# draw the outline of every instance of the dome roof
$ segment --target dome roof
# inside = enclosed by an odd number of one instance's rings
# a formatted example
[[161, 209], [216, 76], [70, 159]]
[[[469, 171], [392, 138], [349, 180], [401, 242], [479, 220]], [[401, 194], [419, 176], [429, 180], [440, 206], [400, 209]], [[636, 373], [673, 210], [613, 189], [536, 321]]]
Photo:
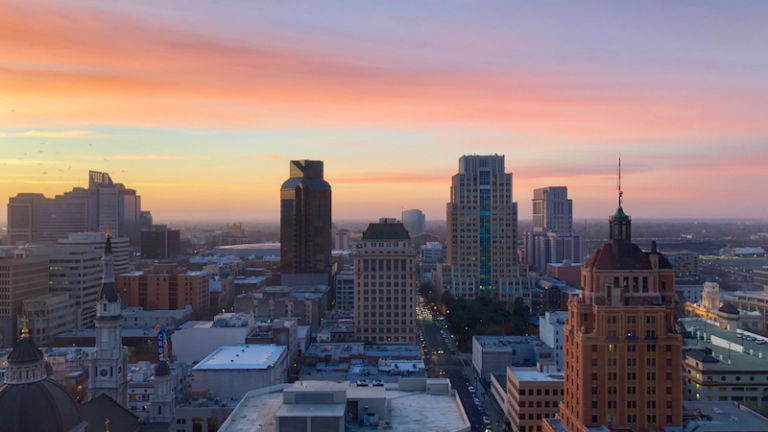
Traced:
[[50, 432], [66, 432], [76, 430], [84, 430], [84, 422], [80, 407], [61, 385], [49, 378], [37, 382], [22, 384], [4, 384], [0, 389], [0, 417], [3, 421], [2, 431], [9, 432], [43, 431]]
[[20, 364], [36, 362], [43, 359], [43, 354], [32, 341], [30, 338], [22, 338], [17, 344], [7, 358], [9, 364]]

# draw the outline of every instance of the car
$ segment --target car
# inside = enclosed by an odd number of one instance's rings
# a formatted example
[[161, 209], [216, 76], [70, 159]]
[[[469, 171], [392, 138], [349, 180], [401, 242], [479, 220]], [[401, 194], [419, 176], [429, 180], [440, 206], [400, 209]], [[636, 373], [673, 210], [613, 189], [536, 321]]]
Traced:
[[744, 334], [740, 333], [739, 333], [735, 336], [738, 338], [744, 338]]
[[468, 385], [468, 389], [470, 393], [475, 393], [475, 391], [476, 391], [474, 387], [470, 385], [469, 387]]
[[491, 422], [489, 417], [488, 416], [484, 416], [482, 419], [485, 424], [490, 424]]
[[763, 339], [759, 339], [754, 342], [757, 344], [764, 344], [768, 343], [768, 342], [765, 342], [767, 341]]
[[377, 387], [383, 387], [384, 385], [383, 381], [381, 380], [375, 379], [377, 380], [373, 380], [372, 386]]
[[489, 427], [487, 428], [486, 428], [484, 432], [493, 432], [493, 430]]

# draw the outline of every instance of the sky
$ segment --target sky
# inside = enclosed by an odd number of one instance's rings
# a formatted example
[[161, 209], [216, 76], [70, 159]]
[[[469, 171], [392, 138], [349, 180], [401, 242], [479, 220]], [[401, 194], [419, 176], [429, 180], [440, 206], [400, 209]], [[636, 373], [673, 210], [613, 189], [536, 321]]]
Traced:
[[108, 171], [114, 179], [136, 189], [157, 220], [278, 220], [279, 186], [288, 176], [289, 159], [321, 159], [333, 191], [333, 219], [369, 219], [398, 216], [402, 208], [421, 208], [431, 220], [444, 219], [451, 179], [463, 154], [504, 154], [521, 219], [530, 219], [533, 188], [566, 184], [577, 219], [607, 217], [616, 207], [616, 161], [621, 154], [626, 210], [635, 218], [768, 218], [768, 3], [756, 1], [599, 2], [459, 1], [328, 1], [182, 0], [113, 2], [0, 0], [0, 201], [21, 192], [40, 192], [50, 196], [87, 184], [88, 169]]

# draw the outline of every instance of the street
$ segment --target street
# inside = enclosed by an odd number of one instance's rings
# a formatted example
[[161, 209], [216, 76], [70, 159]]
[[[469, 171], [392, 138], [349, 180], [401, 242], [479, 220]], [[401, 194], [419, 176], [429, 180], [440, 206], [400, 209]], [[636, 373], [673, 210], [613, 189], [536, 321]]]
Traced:
[[[422, 333], [424, 338], [423, 350], [429, 377], [449, 377], [453, 389], [457, 392], [471, 426], [473, 432], [494, 431], [503, 431], [503, 417], [492, 400], [490, 394], [486, 395], [482, 386], [474, 385], [475, 395], [470, 391], [469, 387], [474, 381], [471, 366], [471, 356], [458, 352], [454, 341], [449, 337], [443, 335], [449, 332], [428, 313], [422, 313], [420, 321]], [[475, 405], [474, 396], [480, 400], [481, 405]], [[484, 416], [489, 417], [489, 424], [483, 421]]]

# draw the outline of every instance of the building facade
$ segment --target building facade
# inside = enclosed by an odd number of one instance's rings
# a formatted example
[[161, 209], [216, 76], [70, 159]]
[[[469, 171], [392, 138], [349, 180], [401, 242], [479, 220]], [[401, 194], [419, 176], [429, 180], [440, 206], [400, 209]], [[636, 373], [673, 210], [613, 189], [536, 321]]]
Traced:
[[530, 269], [543, 273], [547, 270], [547, 264], [554, 263], [561, 263], [565, 261], [581, 262], [583, 257], [583, 243], [582, 236], [573, 232], [572, 201], [567, 194], [567, 187], [561, 186], [551, 186], [534, 190], [533, 207], [533, 231], [525, 234], [525, 260]]
[[527, 278], [517, 259], [517, 203], [513, 201], [512, 173], [505, 173], [504, 156], [497, 155], [483, 156], [462, 156], [459, 161], [459, 172], [452, 177], [451, 198], [447, 206], [447, 253], [446, 264], [441, 269], [441, 278], [444, 288], [451, 291], [456, 297], [474, 298], [481, 295], [486, 295], [509, 301], [519, 297], [528, 298]]
[[24, 318], [27, 319], [31, 338], [38, 346], [51, 346], [54, 337], [60, 333], [77, 329], [78, 310], [74, 301], [67, 292], [62, 293], [53, 293], [45, 294], [39, 297], [25, 299], [22, 303], [22, 312], [18, 319], [18, 325], [22, 324]]
[[173, 264], [162, 264], [145, 271], [135, 271], [122, 274], [117, 277], [117, 285], [122, 297], [125, 301], [126, 305], [142, 307], [146, 310], [162, 310], [183, 309], [188, 305], [197, 313], [204, 313], [208, 311], [210, 306], [210, 273], [206, 271], [191, 271]]
[[553, 350], [554, 359], [557, 365], [557, 370], [562, 372], [564, 365], [564, 361], [563, 354], [564, 350], [563, 345], [563, 329], [568, 315], [568, 311], [547, 311], [544, 316], [539, 316], [539, 336], [540, 340]]
[[18, 248], [9, 246], [0, 248], [0, 347], [12, 347], [18, 333], [18, 317], [22, 312], [22, 305], [24, 301], [40, 298], [48, 293], [48, 262], [47, 257], [34, 254], [27, 248]]
[[401, 219], [403, 224], [410, 235], [414, 237], [424, 234], [425, 230], [425, 215], [420, 209], [409, 209], [407, 210], [403, 210], [401, 214]]
[[51, 291], [59, 293], [67, 293], [73, 301], [77, 311], [76, 322], [76, 329], [93, 328], [96, 315], [96, 304], [99, 290], [103, 282], [103, 245], [101, 251], [95, 251], [91, 245], [65, 244], [59, 244], [51, 248], [48, 256], [49, 262], [49, 284]]
[[563, 397], [563, 374], [557, 374], [540, 372], [533, 368], [514, 368], [508, 367], [506, 374], [507, 382], [506, 386], [507, 394], [504, 413], [514, 432], [542, 432], [542, 420], [557, 417], [559, 404]]
[[354, 267], [350, 266], [346, 266], [335, 276], [336, 304], [336, 308], [341, 310], [354, 311], [355, 272]]
[[674, 292], [674, 272], [668, 260], [657, 251], [654, 243], [650, 252], [645, 252], [631, 242], [631, 221], [620, 206], [610, 220], [610, 241], [599, 248], [585, 264], [582, 270], [582, 291], [569, 299], [569, 317], [564, 327], [565, 367], [565, 397], [560, 409], [562, 424], [569, 432], [582, 432], [594, 427], [623, 428], [640, 431], [682, 426], [681, 359], [682, 338], [676, 327]]
[[290, 178], [282, 184], [280, 193], [281, 205], [280, 250], [280, 269], [282, 273], [294, 274], [309, 273], [325, 273], [329, 272], [332, 245], [331, 220], [331, 187], [324, 179], [323, 161], [300, 160], [290, 162]]
[[371, 223], [363, 234], [362, 241], [357, 245], [354, 255], [355, 268], [354, 319], [356, 340], [374, 343], [399, 343], [416, 344], [416, 322], [415, 311], [418, 300], [417, 285], [417, 256], [409, 235], [403, 224], [391, 219], [381, 219], [379, 223]]

